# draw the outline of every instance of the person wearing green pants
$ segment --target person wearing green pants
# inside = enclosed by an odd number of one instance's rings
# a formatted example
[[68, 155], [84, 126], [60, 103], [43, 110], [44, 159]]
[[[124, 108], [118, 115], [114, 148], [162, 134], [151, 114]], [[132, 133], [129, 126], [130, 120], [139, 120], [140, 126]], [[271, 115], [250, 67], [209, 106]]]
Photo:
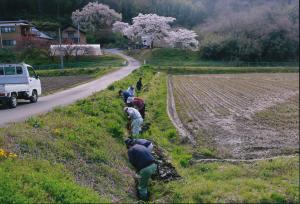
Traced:
[[150, 165], [149, 166], [144, 168], [139, 171], [138, 176], [138, 189], [139, 197], [143, 200], [148, 200], [149, 194], [148, 188], [148, 184], [149, 180], [153, 174], [157, 171], [157, 164], [154, 163]]
[[132, 145], [132, 143], [129, 143], [125, 141], [126, 144], [128, 149], [128, 153], [129, 161], [135, 168], [138, 174], [138, 186], [137, 188], [139, 200], [140, 199], [144, 201], [148, 201], [149, 199], [150, 194], [148, 188], [148, 184], [151, 177], [157, 170], [157, 165], [155, 164], [155, 160], [151, 153], [145, 146], [137, 144]]

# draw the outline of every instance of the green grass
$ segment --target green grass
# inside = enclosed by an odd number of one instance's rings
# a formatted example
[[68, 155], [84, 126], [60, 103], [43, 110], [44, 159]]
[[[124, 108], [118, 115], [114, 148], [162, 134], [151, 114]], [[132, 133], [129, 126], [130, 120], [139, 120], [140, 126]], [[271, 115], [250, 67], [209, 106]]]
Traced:
[[193, 68], [194, 67], [211, 67], [214, 69], [217, 67], [277, 67], [299, 67], [299, 62], [252, 62], [230, 61], [209, 61], [201, 59], [199, 52], [195, 52], [186, 50], [174, 49], [162, 48], [164, 49], [158, 48], [160, 49], [146, 50], [136, 50], [128, 51], [128, 54], [138, 59], [143, 62], [145, 60], [147, 64], [155, 66], [159, 66], [160, 69], [167, 69], [170, 67], [174, 68], [179, 67]]
[[[72, 62], [66, 62], [64, 69], [60, 69], [60, 64], [53, 64], [53, 62], [49, 62], [43, 61], [41, 65], [33, 66], [36, 68], [36, 72], [39, 76], [44, 77], [66, 76], [87, 75], [92, 75], [98, 77], [108, 73], [116, 70], [124, 65], [124, 59], [118, 56], [112, 55], [103, 55], [105, 56], [93, 57], [81, 57], [79, 62], [72, 58], [69, 60]], [[58, 59], [56, 58], [54, 63], [59, 63]]]
[[298, 73], [299, 71], [299, 67], [163, 67], [159, 66], [155, 68], [157, 71], [161, 71], [166, 72], [166, 73], [175, 75], [176, 74], [182, 75], [183, 74], [229, 74], [250, 73]]
[[147, 60], [146, 61], [147, 63], [153, 65], [158, 65], [165, 66], [176, 65], [181, 66], [185, 64], [187, 65], [191, 63], [192, 62], [196, 62], [200, 60], [197, 52], [188, 51], [176, 49], [169, 49], [166, 48], [162, 49], [151, 49], [153, 50], [145, 49], [147, 50], [128, 51], [128, 54], [141, 61]]
[[[80, 57], [77, 59], [71, 56], [69, 60], [64, 59], [64, 67], [65, 69], [78, 68], [92, 68], [96, 67], [100, 68], [105, 67], [119, 67], [124, 65], [124, 59], [118, 56], [114, 55], [102, 55], [104, 56], [90, 57]], [[27, 60], [25, 59], [24, 61], [29, 64], [35, 67], [35, 69], [49, 70], [50, 69], [60, 69], [61, 67], [60, 63], [60, 59], [56, 57], [52, 60], [51, 59], [47, 57], [48, 58], [37, 59], [33, 59], [31, 58]]]
[[8, 160], [0, 162], [0, 175], [1, 179], [0, 192], [0, 203], [38, 203], [42, 202], [65, 203], [77, 203], [108, 202], [108, 200], [100, 198], [100, 196], [91, 189], [87, 187], [79, 186], [75, 181], [74, 177], [67, 172], [63, 165], [55, 165], [51, 164], [47, 161], [28, 159], [22, 160]]
[[[135, 83], [140, 76], [144, 77], [145, 90], [141, 96], [147, 101], [147, 122], [151, 122], [151, 128], [143, 137], [153, 140], [163, 148], [178, 171], [184, 179], [167, 183], [161, 182], [152, 182], [151, 187], [152, 195], [151, 200], [158, 202], [252, 202], [299, 202], [299, 159], [295, 158], [236, 165], [226, 164], [190, 164], [194, 150], [188, 145], [181, 144], [180, 139], [166, 112], [167, 108], [166, 100], [167, 94], [167, 75], [163, 73], [157, 73], [150, 67], [146, 66], [132, 74], [122, 81], [117, 82], [108, 89], [68, 107], [60, 108], [46, 115], [32, 118], [23, 123], [19, 123], [0, 129], [0, 147], [18, 154], [18, 159], [11, 161], [0, 161], [0, 170], [1, 178], [5, 178], [5, 188], [0, 188], [0, 199], [6, 195], [12, 195], [16, 192], [18, 197], [12, 197], [12, 200], [23, 202], [71, 202], [76, 201], [99, 202], [107, 200], [111, 202], [132, 202], [136, 200], [134, 189], [133, 171], [128, 162], [123, 141], [127, 134], [125, 130], [126, 124], [126, 119], [122, 111], [123, 107], [122, 101], [117, 95], [118, 90]], [[24, 182], [24, 178], [27, 174], [29, 179]], [[62, 179], [61, 175], [68, 175]], [[59, 192], [65, 193], [61, 196]]]
[[[237, 203], [267, 203], [299, 202], [299, 195], [298, 191], [299, 185], [299, 177], [298, 173], [299, 167], [299, 161], [298, 157], [293, 159], [279, 159], [272, 161], [268, 161], [258, 162], [254, 164], [242, 164], [238, 165], [211, 163], [213, 164], [199, 164], [183, 170], [181, 173], [184, 177], [182, 181], [169, 183], [162, 187], [157, 185], [154, 187], [158, 186], [158, 191], [162, 194], [171, 194], [169, 202], [218, 203], [232, 202]], [[165, 188], [167, 190], [160, 191]]]
[[97, 77], [101, 76], [108, 73], [116, 70], [120, 68], [112, 67], [108, 67], [106, 68], [87, 68], [73, 69], [55, 70], [57, 69], [51, 70], [38, 70], [36, 71], [37, 75], [41, 76], [42, 77], [47, 77], [64, 76], [68, 76], [87, 75], [91, 75]]

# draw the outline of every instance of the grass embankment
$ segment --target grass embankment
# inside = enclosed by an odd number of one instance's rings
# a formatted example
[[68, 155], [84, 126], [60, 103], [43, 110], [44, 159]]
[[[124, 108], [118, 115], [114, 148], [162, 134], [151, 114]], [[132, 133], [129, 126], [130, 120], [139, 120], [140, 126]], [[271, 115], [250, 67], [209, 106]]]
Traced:
[[45, 76], [49, 77], [56, 76], [92, 75], [101, 74], [105, 72], [109, 69], [115, 69], [124, 66], [124, 59], [118, 56], [114, 55], [102, 55], [104, 56], [92, 57], [80, 57], [78, 61], [75, 58], [71, 57], [69, 61], [65, 61], [65, 65], [63, 71], [60, 67], [60, 63], [58, 58], [54, 58], [54, 62], [48, 58], [44, 59], [39, 59], [41, 58], [26, 61], [26, 63], [33, 65], [36, 69], [37, 74], [40, 76]]
[[156, 68], [164, 71], [168, 70], [171, 74], [178, 73], [202, 74], [205, 73], [226, 73], [249, 72], [249, 71], [253, 72], [257, 69], [257, 72], [269, 72], [269, 68], [265, 67], [275, 67], [279, 70], [275, 72], [287, 72], [284, 70], [290, 70], [299, 69], [299, 62], [253, 62], [231, 61], [209, 61], [201, 59], [199, 52], [194, 52], [186, 50], [172, 49], [155, 49], [151, 50], [147, 49], [143, 50], [136, 50], [128, 51], [128, 54], [138, 59], [142, 62], [145, 60], [147, 64], [155, 66]]
[[[116, 55], [104, 54], [105, 55], [92, 57], [93, 56], [81, 56], [77, 58], [75, 57], [69, 57], [69, 59], [64, 58], [65, 67], [66, 69], [71, 68], [88, 68], [96, 66], [106, 67], [108, 66], [117, 67], [115, 66], [120, 66], [124, 63], [124, 59]], [[23, 59], [23, 61], [36, 67], [42, 69], [59, 69], [60, 67], [60, 58], [58, 57], [51, 58], [47, 57], [31, 57], [33, 56]]]
[[125, 88], [134, 83], [140, 76], [144, 76], [145, 90], [142, 97], [146, 99], [148, 109], [147, 114], [147, 122], [151, 122], [151, 128], [143, 137], [151, 139], [164, 148], [173, 163], [184, 179], [168, 183], [156, 182], [152, 184], [152, 200], [158, 202], [298, 202], [299, 175], [298, 177], [299, 162], [298, 158], [290, 159], [282, 159], [252, 164], [231, 165], [227, 164], [197, 164], [193, 165], [189, 163], [193, 152], [189, 145], [181, 143], [180, 139], [168, 117], [166, 99], [167, 94], [166, 73], [156, 74], [150, 67], [145, 67], [121, 81], [116, 83], [107, 90], [98, 93], [86, 100], [82, 100], [71, 106], [60, 108], [43, 116], [30, 119], [24, 123], [13, 124], [9, 127], [0, 129], [0, 147], [11, 151], [19, 155], [17, 159], [0, 161], [1, 178], [5, 178], [4, 185], [0, 185], [0, 201], [49, 202], [74, 202], [78, 201], [93, 202], [109, 201], [130, 202], [135, 201], [133, 172], [129, 167], [123, 140], [126, 136], [126, 120], [122, 112], [123, 102], [115, 95], [119, 88]]
[[178, 75], [197, 74], [231, 74], [252, 73], [298, 73], [299, 71], [299, 67], [156, 67], [155, 70], [165, 72], [169, 74], [175, 75], [180, 74]]

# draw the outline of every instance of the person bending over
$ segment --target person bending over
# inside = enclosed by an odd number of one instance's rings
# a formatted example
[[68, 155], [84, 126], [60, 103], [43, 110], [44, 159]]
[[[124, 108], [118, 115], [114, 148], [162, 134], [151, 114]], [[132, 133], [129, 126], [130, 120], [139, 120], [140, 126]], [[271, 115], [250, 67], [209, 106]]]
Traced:
[[157, 166], [154, 158], [147, 148], [145, 146], [137, 144], [132, 145], [128, 144], [127, 146], [128, 152], [129, 161], [133, 166], [136, 170], [138, 175], [138, 183], [137, 190], [138, 198], [144, 201], [149, 201], [150, 193], [148, 189], [148, 184], [151, 177], [157, 170]]
[[140, 113], [143, 119], [145, 119], [145, 103], [143, 99], [135, 97], [128, 97], [127, 100], [127, 104], [129, 107], [133, 107], [137, 109]]
[[129, 97], [133, 97], [129, 92], [124, 90], [120, 90], [119, 93], [119, 97], [120, 95], [123, 99], [124, 103], [126, 103], [128, 98]]
[[144, 139], [137, 139], [129, 138], [125, 140], [125, 144], [128, 146], [134, 146], [136, 144], [142, 145], [142, 146], [146, 147], [149, 152], [152, 152], [154, 147], [153, 143], [151, 141]]
[[133, 138], [137, 138], [137, 137], [140, 133], [142, 129], [143, 119], [141, 115], [137, 109], [129, 107], [125, 107], [124, 110], [128, 117], [131, 121], [131, 133]]
[[130, 96], [133, 97], [135, 96], [135, 88], [132, 86], [130, 86], [127, 90], [128, 93], [129, 91]]

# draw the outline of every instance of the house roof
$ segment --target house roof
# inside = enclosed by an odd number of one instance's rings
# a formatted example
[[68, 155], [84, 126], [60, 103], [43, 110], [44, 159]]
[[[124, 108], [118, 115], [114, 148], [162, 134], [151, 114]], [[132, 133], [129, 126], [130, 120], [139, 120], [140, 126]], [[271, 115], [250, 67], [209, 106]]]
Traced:
[[[77, 30], [78, 28], [73, 25], [68, 25], [62, 28], [63, 31], [68, 28], [71, 27]], [[79, 31], [82, 33], [86, 34], [87, 33], [83, 30], [79, 28]]]
[[29, 21], [23, 20], [19, 20], [15, 21], [0, 21], [0, 25], [8, 24], [13, 25], [17, 25], [15, 24], [20, 25], [28, 25], [29, 23]]
[[30, 24], [20, 23], [5, 23], [1, 24], [0, 22], [0, 26], [3, 27], [16, 26], [27, 26]]
[[31, 30], [32, 32], [36, 33], [37, 37], [50, 40], [53, 40], [53, 38], [44, 33], [40, 31], [34, 27], [32, 27]]

